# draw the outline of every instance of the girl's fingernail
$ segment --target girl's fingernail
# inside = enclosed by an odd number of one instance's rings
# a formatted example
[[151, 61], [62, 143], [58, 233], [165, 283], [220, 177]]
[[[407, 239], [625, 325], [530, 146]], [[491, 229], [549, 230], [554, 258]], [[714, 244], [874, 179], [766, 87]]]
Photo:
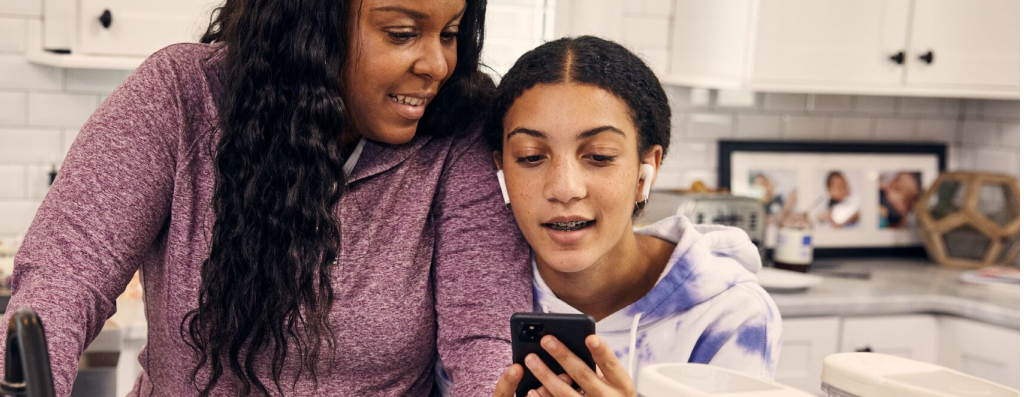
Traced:
[[550, 338], [545, 338], [542, 342], [543, 345], [546, 349], [551, 350], [555, 350], [557, 347], [556, 343]]
[[518, 375], [518, 368], [514, 366], [508, 370], [508, 375], [511, 377], [517, 377]]
[[525, 360], [527, 365], [528, 366], [532, 368], [536, 366], [537, 364], [537, 360], [536, 356], [531, 354], [527, 356]]
[[591, 348], [598, 348], [600, 345], [600, 339], [597, 337], [593, 337], [589, 338], [588, 342]]
[[539, 392], [538, 394], [535, 390], [531, 390], [528, 392], [528, 396], [531, 397], [539, 397]]

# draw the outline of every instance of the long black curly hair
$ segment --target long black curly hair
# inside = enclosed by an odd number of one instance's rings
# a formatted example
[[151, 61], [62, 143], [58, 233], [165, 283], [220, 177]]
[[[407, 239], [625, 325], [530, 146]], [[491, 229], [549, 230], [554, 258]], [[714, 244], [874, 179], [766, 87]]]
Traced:
[[566, 82], [594, 85], [615, 95], [626, 102], [638, 133], [640, 158], [654, 145], [662, 145], [663, 153], [667, 154], [671, 133], [671, 111], [666, 94], [656, 75], [638, 56], [617, 43], [591, 36], [580, 36], [563, 38], [546, 43], [524, 54], [502, 78], [485, 125], [485, 137], [489, 146], [494, 150], [501, 151], [505, 116], [515, 100], [532, 87], [539, 84], [556, 84]]
[[[180, 326], [181, 337], [194, 349], [198, 362], [193, 370], [193, 379], [208, 374], [207, 382], [193, 381], [202, 396], [210, 395], [226, 373], [238, 381], [242, 394], [271, 395], [267, 385], [260, 380], [257, 363], [269, 359], [275, 391], [282, 394], [281, 379], [288, 352], [296, 352], [301, 364], [293, 383], [307, 370], [315, 383], [317, 363], [323, 354], [333, 354], [336, 343], [329, 321], [334, 297], [332, 278], [341, 245], [340, 222], [334, 210], [344, 191], [343, 159], [345, 151], [339, 136], [352, 121], [342, 97], [342, 72], [348, 61], [349, 26], [361, 4], [335, 0], [229, 0], [215, 11], [201, 42], [226, 44], [218, 72], [224, 90], [218, 100], [220, 139], [216, 141], [214, 215], [209, 256], [202, 266], [197, 307], [186, 314]], [[417, 133], [440, 135], [462, 132], [472, 121], [468, 115], [484, 113], [493, 92], [494, 82], [479, 70], [486, 0], [467, 0], [457, 37], [457, 65], [420, 120]]]

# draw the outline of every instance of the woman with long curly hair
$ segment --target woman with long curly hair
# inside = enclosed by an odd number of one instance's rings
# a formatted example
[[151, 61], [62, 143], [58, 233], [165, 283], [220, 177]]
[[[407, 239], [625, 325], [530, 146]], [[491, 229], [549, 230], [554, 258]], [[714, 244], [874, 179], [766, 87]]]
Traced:
[[139, 268], [145, 289], [148, 345], [139, 358], [143, 370], [131, 395], [422, 395], [431, 391], [433, 362], [439, 357], [454, 381], [455, 395], [486, 395], [510, 358], [507, 317], [531, 307], [528, 249], [504, 207], [478, 120], [493, 93], [494, 83], [478, 70], [486, 0], [441, 0], [426, 2], [395, 0], [226, 0], [199, 44], [175, 44], [152, 55], [95, 112], [77, 137], [16, 258], [11, 308], [32, 307], [44, 322], [58, 395], [69, 396], [80, 355], [115, 310], [115, 299]]

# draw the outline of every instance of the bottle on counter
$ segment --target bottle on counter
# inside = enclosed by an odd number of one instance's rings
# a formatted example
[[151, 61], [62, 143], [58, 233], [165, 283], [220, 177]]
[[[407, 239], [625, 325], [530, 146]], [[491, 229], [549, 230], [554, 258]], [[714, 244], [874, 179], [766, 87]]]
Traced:
[[773, 256], [773, 260], [776, 268], [801, 272], [807, 272], [813, 259], [812, 224], [807, 212], [794, 212], [784, 215], [780, 221]]

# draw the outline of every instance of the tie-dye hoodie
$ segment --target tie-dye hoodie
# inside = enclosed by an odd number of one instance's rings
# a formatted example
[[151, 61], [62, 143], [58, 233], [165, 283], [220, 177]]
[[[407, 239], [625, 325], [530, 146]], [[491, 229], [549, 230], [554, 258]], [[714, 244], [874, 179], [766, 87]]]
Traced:
[[[638, 233], [677, 243], [676, 247], [658, 282], [646, 296], [597, 323], [597, 332], [614, 350], [621, 363], [635, 379], [643, 367], [651, 364], [676, 362], [709, 364], [736, 370], [770, 380], [774, 378], [781, 338], [781, 320], [776, 306], [764, 289], [758, 284], [755, 274], [761, 267], [759, 252], [742, 229], [715, 225], [694, 225], [686, 217], [674, 216], [638, 230]], [[535, 310], [559, 313], [580, 313], [576, 309], [556, 297], [540, 276], [534, 263]]]
[[[650, 292], [638, 301], [599, 321], [596, 325], [597, 334], [612, 347], [621, 363], [635, 380], [643, 366], [660, 363], [701, 363], [724, 367], [773, 381], [781, 339], [781, 320], [777, 307], [766, 292], [758, 283], [755, 274], [761, 267], [759, 252], [742, 229], [717, 225], [695, 225], [686, 217], [674, 216], [638, 230], [638, 233], [676, 243], [676, 247], [658, 282]], [[540, 276], [533, 262], [534, 311], [560, 313], [581, 313], [573, 307], [556, 297]], [[450, 381], [439, 362], [435, 369], [436, 395], [448, 396]]]

